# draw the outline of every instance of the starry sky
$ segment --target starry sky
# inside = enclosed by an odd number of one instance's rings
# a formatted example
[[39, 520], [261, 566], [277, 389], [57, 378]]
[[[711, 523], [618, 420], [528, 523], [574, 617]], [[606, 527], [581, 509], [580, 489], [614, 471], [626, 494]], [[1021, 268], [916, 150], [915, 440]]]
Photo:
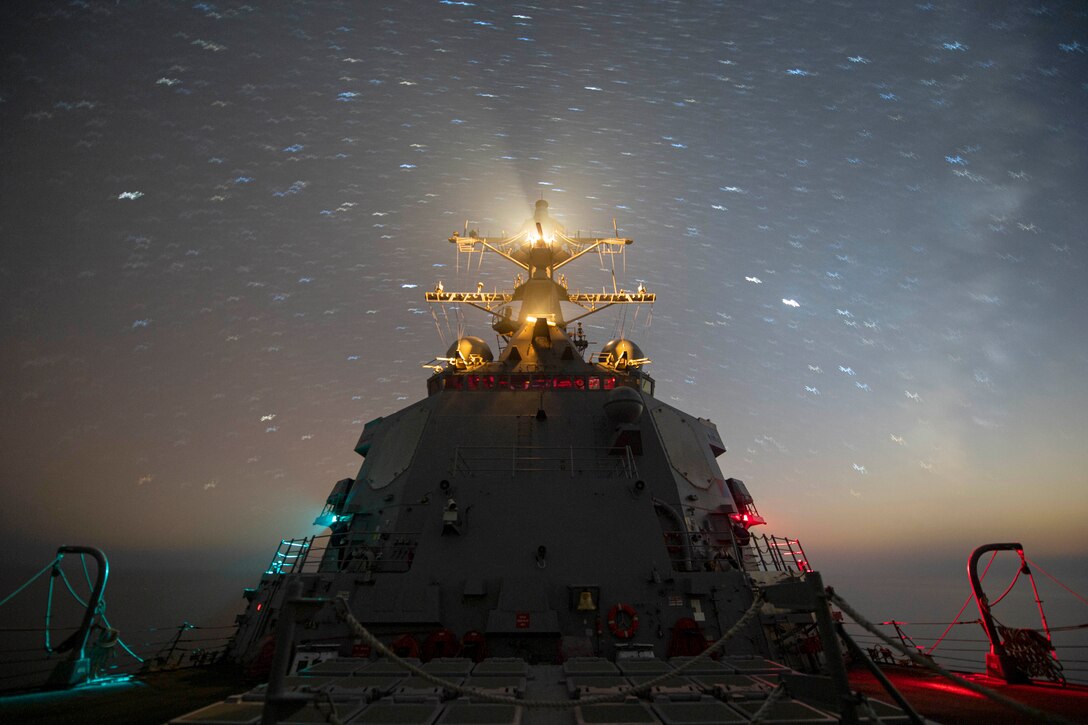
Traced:
[[[425, 396], [426, 362], [445, 351], [457, 327], [493, 340], [481, 313], [429, 309], [422, 294], [441, 279], [447, 290], [510, 287], [515, 270], [493, 257], [467, 271], [445, 239], [466, 223], [491, 235], [516, 229], [542, 194], [569, 231], [619, 232], [637, 240], [616, 271], [621, 285], [658, 293], [655, 309], [587, 318], [589, 338], [600, 344], [623, 331], [647, 352], [660, 399], [716, 422], [729, 451], [719, 460], [725, 473], [745, 480], [772, 532], [798, 538], [828, 579], [878, 566], [888, 577], [917, 576], [920, 560], [949, 561], [958, 583], [969, 549], [992, 540], [1022, 540], [1032, 556], [1073, 574], [1088, 569], [1088, 421], [1085, 191], [1088, 174], [1088, 14], [1081, 2], [452, 2], [75, 2], [0, 4], [3, 62], [0, 83], [0, 441], [1, 524], [12, 559], [42, 565], [60, 543], [94, 544], [126, 561], [227, 571], [252, 585], [280, 538], [319, 533], [311, 524], [333, 483], [359, 470], [352, 448], [364, 423]], [[572, 288], [601, 289], [612, 272], [594, 259], [567, 268]]]

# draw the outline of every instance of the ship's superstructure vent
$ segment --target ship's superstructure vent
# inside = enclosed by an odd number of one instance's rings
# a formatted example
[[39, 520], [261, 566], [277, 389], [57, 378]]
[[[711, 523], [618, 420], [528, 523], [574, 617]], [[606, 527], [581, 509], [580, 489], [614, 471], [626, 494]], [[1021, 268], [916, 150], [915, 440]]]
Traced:
[[512, 476], [533, 473], [543, 473], [567, 477], [625, 478], [633, 479], [638, 477], [638, 470], [630, 447], [626, 446], [621, 450], [611, 447], [542, 446], [520, 445], [516, 446], [459, 446], [455, 449], [450, 466], [450, 475], [475, 476], [500, 474]]

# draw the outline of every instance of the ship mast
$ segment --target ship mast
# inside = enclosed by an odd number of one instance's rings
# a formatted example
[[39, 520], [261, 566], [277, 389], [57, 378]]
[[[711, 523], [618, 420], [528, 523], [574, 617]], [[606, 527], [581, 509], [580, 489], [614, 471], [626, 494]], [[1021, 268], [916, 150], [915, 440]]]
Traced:
[[[541, 199], [536, 202], [533, 216], [518, 235], [495, 240], [479, 236], [475, 229], [463, 235], [455, 232], [448, 241], [457, 245], [458, 253], [490, 252], [499, 255], [520, 269], [512, 292], [483, 292], [482, 285], [474, 292], [446, 292], [439, 282], [434, 291], [425, 293], [428, 303], [463, 303], [482, 310], [493, 316], [492, 326], [499, 335], [509, 338], [527, 325], [542, 320], [564, 331], [569, 323], [617, 304], [653, 304], [657, 296], [645, 290], [641, 284], [635, 293], [615, 288], [612, 293], [569, 292], [565, 275], [554, 278], [559, 269], [594, 250], [601, 254], [622, 254], [625, 247], [633, 243], [632, 239], [618, 236], [618, 232], [612, 237], [566, 236], [561, 225], [548, 215], [548, 201]], [[586, 312], [565, 320], [561, 302], [569, 302], [584, 308]], [[521, 302], [517, 318], [512, 317], [512, 302]]]

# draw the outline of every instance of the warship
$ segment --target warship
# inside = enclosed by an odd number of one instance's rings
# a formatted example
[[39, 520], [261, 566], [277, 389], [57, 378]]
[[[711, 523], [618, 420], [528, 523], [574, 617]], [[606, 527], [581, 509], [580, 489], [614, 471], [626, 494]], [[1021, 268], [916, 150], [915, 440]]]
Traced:
[[[831, 622], [819, 622], [819, 578], [796, 539], [756, 533], [765, 522], [743, 480], [724, 475], [717, 460], [727, 451], [715, 424], [657, 398], [648, 358], [636, 342], [620, 336], [591, 353], [581, 319], [614, 306], [654, 304], [656, 295], [646, 289], [576, 292], [567, 282], [566, 267], [582, 258], [623, 254], [631, 238], [568, 236], [541, 199], [519, 233], [494, 240], [469, 229], [448, 238], [460, 254], [495, 254], [517, 269], [511, 291], [447, 291], [441, 282], [425, 295], [428, 302], [476, 308], [488, 316], [496, 337], [495, 349], [478, 336], [462, 336], [433, 362], [425, 399], [366, 424], [353, 450], [364, 459], [356, 478], [337, 481], [315, 523], [329, 528], [326, 535], [284, 540], [248, 599], [228, 655], [271, 678], [266, 686], [175, 721], [218, 722], [263, 712], [265, 721], [292, 721], [300, 708], [326, 705], [345, 722], [690, 722], [749, 721], [786, 673], [796, 677], [792, 693], [779, 693], [774, 711], [816, 723], [838, 719], [834, 683], [822, 673]], [[811, 690], [829, 709], [799, 695]], [[704, 653], [727, 635], [712, 659]]]
[[[714, 423], [661, 401], [641, 346], [621, 334], [592, 352], [581, 319], [617, 305], [653, 305], [657, 296], [640, 284], [636, 290], [577, 291], [568, 284], [565, 267], [585, 256], [622, 255], [634, 240], [619, 236], [568, 236], [542, 198], [518, 234], [491, 239], [467, 228], [448, 237], [459, 255], [497, 255], [517, 269], [511, 291], [447, 291], [441, 282], [425, 295], [428, 303], [475, 308], [487, 315], [497, 341], [494, 349], [480, 337], [463, 335], [429, 365], [425, 399], [365, 424], [353, 451], [364, 459], [356, 477], [336, 481], [314, 523], [328, 533], [281, 541], [257, 585], [244, 591], [245, 606], [225, 654], [260, 685], [173, 719], [170, 723], [525, 723], [926, 723], [874, 662], [885, 649], [863, 651], [843, 629], [843, 612], [860, 625], [866, 620], [823, 583], [798, 540], [761, 532], [766, 523], [744, 481], [725, 475], [719, 463], [727, 449]], [[994, 544], [971, 555], [972, 585], [991, 645], [986, 669], [1011, 684], [1044, 672], [1027, 670], [991, 619], [976, 569], [981, 552], [1023, 549], [1019, 544]], [[50, 678], [58, 687], [70, 687], [86, 676], [87, 620], [71, 657]], [[962, 722], [992, 721], [962, 689], [941, 694], [967, 706]], [[871, 630], [920, 666], [933, 664]], [[868, 674], [865, 687], [843, 664], [848, 658]], [[96, 596], [100, 599], [108, 567], [101, 558]], [[1020, 698], [1046, 704], [1053, 694], [1027, 693]], [[1063, 697], [1088, 697], [1082, 688], [1063, 690]], [[1013, 702], [1022, 715], [1047, 717]]]
[[[726, 723], [925, 722], [842, 628], [842, 611], [865, 621], [821, 581], [798, 540], [760, 532], [766, 523], [744, 481], [724, 474], [718, 460], [727, 450], [714, 423], [662, 402], [647, 368], [650, 361], [637, 343], [621, 335], [592, 352], [581, 319], [617, 305], [653, 305], [657, 296], [642, 286], [598, 292], [575, 291], [568, 283], [565, 267], [585, 256], [622, 255], [633, 240], [619, 236], [568, 236], [541, 198], [518, 234], [492, 239], [466, 228], [448, 238], [460, 255], [496, 255], [517, 268], [511, 291], [447, 291], [440, 281], [426, 296], [427, 303], [475, 308], [487, 315], [496, 338], [495, 350], [480, 337], [463, 335], [432, 363], [425, 399], [365, 424], [354, 450], [363, 460], [357, 477], [336, 482], [315, 522], [327, 535], [282, 540], [260, 581], [244, 594], [247, 604], [227, 654], [268, 683], [171, 721], [175, 723], [278, 722], [409, 723]], [[881, 699], [853, 690], [843, 656], [868, 666]], [[993, 636], [993, 673], [1014, 682], [1027, 679]]]

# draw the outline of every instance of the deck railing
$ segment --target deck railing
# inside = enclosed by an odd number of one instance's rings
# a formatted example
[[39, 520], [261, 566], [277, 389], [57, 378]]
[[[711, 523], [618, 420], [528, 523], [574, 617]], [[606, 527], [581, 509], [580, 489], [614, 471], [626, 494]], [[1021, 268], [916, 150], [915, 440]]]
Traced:
[[763, 534], [765, 535], [752, 535], [749, 544], [745, 549], [749, 556], [758, 562], [758, 569], [762, 571], [777, 571], [795, 573], [803, 573], [811, 570], [807, 558], [799, 540]]
[[342, 571], [382, 573], [387, 572], [405, 572], [410, 569], [421, 533], [417, 532], [344, 532], [304, 538], [282, 540], [265, 574], [317, 573]]
[[797, 575], [811, 570], [803, 548], [798, 540], [771, 535], [751, 535], [747, 543], [738, 542], [730, 530], [726, 539], [716, 532], [663, 530], [662, 534], [674, 569], [680, 571], [719, 571], [733, 569], [748, 571], [782, 572]]

